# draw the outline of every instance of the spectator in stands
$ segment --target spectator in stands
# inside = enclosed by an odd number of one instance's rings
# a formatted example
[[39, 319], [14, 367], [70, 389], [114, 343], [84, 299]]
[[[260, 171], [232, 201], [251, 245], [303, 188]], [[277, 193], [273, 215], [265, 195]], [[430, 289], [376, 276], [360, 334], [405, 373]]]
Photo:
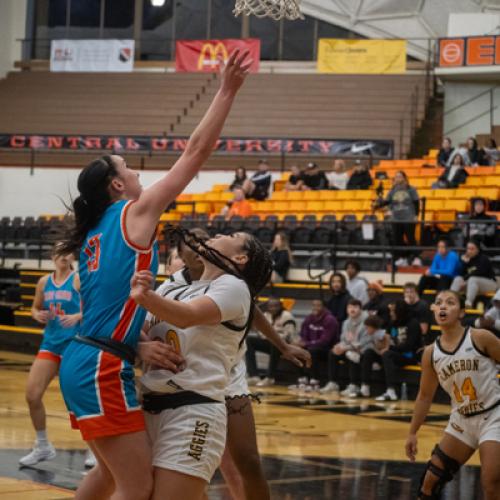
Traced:
[[[398, 368], [413, 363], [417, 362], [417, 351], [421, 346], [421, 330], [418, 321], [411, 316], [410, 308], [404, 300], [399, 299], [389, 305], [391, 321], [388, 331], [390, 338], [390, 345], [382, 349], [382, 363], [384, 372], [386, 387], [386, 391], [380, 396], [375, 399], [378, 401], [395, 401], [399, 398], [396, 393], [396, 387], [400, 380], [398, 376]], [[378, 361], [377, 357], [372, 361]]]
[[347, 282], [345, 277], [341, 272], [336, 272], [331, 275], [329, 284], [330, 290], [332, 294], [330, 298], [326, 303], [327, 308], [333, 316], [337, 319], [339, 326], [341, 326], [347, 317], [347, 305], [350, 299], [352, 298], [350, 294], [347, 290]]
[[354, 168], [352, 173], [347, 183], [346, 190], [365, 190], [370, 188], [373, 182], [367, 167], [359, 162]]
[[475, 198], [472, 202], [473, 209], [470, 218], [469, 228], [465, 226], [464, 231], [467, 236], [467, 230], [469, 238], [473, 238], [486, 246], [494, 246], [495, 234], [497, 227], [497, 221], [496, 217], [486, 214], [486, 200], [483, 198]]
[[424, 336], [428, 334], [432, 320], [432, 314], [428, 303], [420, 298], [416, 284], [408, 281], [403, 288], [404, 300], [409, 307], [411, 317], [415, 318], [419, 323], [421, 328], [421, 332]]
[[470, 239], [467, 244], [465, 253], [461, 256], [462, 266], [460, 275], [454, 278], [450, 289], [456, 292], [462, 292], [465, 288], [466, 299], [465, 304], [467, 308], [472, 308], [478, 294], [495, 292], [497, 288], [497, 284], [493, 267], [489, 258], [481, 251], [480, 244], [476, 239]]
[[325, 172], [319, 169], [319, 166], [313, 162], [308, 163], [304, 172], [303, 171], [302, 179], [304, 184], [303, 189], [308, 190], [321, 190], [328, 189], [328, 181]]
[[382, 282], [378, 281], [373, 281], [368, 284], [367, 290], [368, 298], [368, 302], [364, 304], [363, 309], [367, 311], [370, 316], [376, 316], [380, 318], [382, 322], [383, 326], [387, 326], [389, 319], [389, 311], [387, 306], [387, 302], [384, 297], [383, 292], [383, 286]]
[[448, 165], [448, 161], [453, 151], [452, 142], [449, 137], [445, 137], [442, 142], [442, 146], [439, 151], [437, 159], [438, 166], [445, 167]]
[[336, 159], [333, 164], [333, 167], [331, 172], [327, 174], [327, 178], [329, 183], [330, 189], [339, 190], [344, 190], [346, 189], [349, 178], [348, 174], [347, 174], [344, 160], [340, 159]]
[[310, 369], [305, 369], [304, 373], [308, 375], [299, 378], [297, 386], [290, 386], [291, 389], [312, 387], [313, 388], [319, 385], [320, 371], [320, 361], [327, 359], [329, 351], [333, 344], [337, 343], [339, 338], [339, 328], [338, 323], [334, 316], [327, 310], [321, 300], [313, 300], [311, 313], [305, 318], [300, 331], [300, 338], [293, 343], [308, 350], [311, 355], [312, 361], [312, 365]]
[[369, 316], [364, 322], [366, 330], [370, 340], [363, 352], [361, 358], [361, 384], [360, 395], [363, 397], [370, 397], [370, 385], [372, 378], [373, 365], [377, 364], [379, 368], [383, 368], [379, 365], [382, 363], [382, 354], [387, 350], [390, 345], [390, 338], [385, 329], [383, 319], [377, 316]]
[[484, 315], [476, 320], [474, 326], [477, 328], [483, 328], [491, 331], [498, 337], [500, 337], [500, 288], [495, 294], [492, 300], [491, 307], [486, 311]]
[[237, 168], [235, 172], [235, 176], [229, 188], [231, 192], [237, 188], [241, 189], [242, 188], [244, 183], [247, 178], [246, 169], [241, 166]]
[[360, 370], [361, 346], [365, 346], [367, 334], [365, 329], [364, 322], [368, 316], [367, 312], [362, 310], [360, 301], [356, 299], [350, 299], [347, 308], [347, 317], [342, 326], [342, 332], [340, 338], [340, 342], [336, 343], [328, 354], [329, 378], [327, 384], [319, 391], [322, 393], [339, 392], [339, 370], [341, 361], [347, 364], [349, 375], [349, 384], [340, 395], [349, 397], [353, 394], [357, 395], [359, 390]]
[[277, 232], [274, 238], [272, 247], [271, 248], [271, 256], [273, 260], [273, 271], [271, 279], [272, 283], [281, 283], [287, 280], [287, 274], [291, 264], [293, 263], [293, 258], [287, 234], [283, 232]]
[[[419, 211], [419, 197], [415, 188], [409, 185], [408, 177], [404, 171], [397, 171], [394, 177], [393, 186], [385, 200], [378, 199], [374, 201], [374, 208], [389, 206], [389, 216], [393, 222], [392, 227], [393, 244], [396, 246], [416, 246], [415, 232]], [[421, 265], [421, 261], [416, 254], [415, 250], [406, 251], [402, 250], [394, 251], [397, 266], [403, 266], [408, 265], [408, 258], [413, 257], [412, 265]]]
[[243, 190], [237, 187], [234, 191], [234, 196], [233, 200], [228, 201], [225, 207], [221, 211], [221, 215], [225, 216], [227, 220], [234, 216], [249, 217], [252, 213], [252, 209], [249, 201], [245, 198], [245, 194]]
[[288, 180], [285, 185], [284, 190], [287, 191], [299, 191], [303, 190], [304, 184], [303, 177], [302, 173], [300, 169], [297, 165], [291, 165], [291, 174]]
[[447, 167], [451, 167], [454, 161], [455, 156], [458, 155], [462, 156], [463, 159], [466, 166], [471, 166], [471, 161], [469, 156], [467, 144], [465, 143], [460, 143], [458, 147], [453, 150], [448, 160]]
[[467, 150], [471, 165], [474, 167], [479, 166], [485, 164], [485, 160], [484, 155], [482, 150], [478, 148], [477, 140], [473, 137], [469, 137], [467, 140]]
[[461, 265], [459, 257], [457, 253], [449, 248], [449, 240], [445, 237], [440, 237], [437, 243], [437, 250], [432, 262], [431, 266], [420, 279], [418, 286], [418, 294], [422, 295], [425, 289], [431, 289], [439, 291], [449, 289], [453, 280], [459, 273]]
[[267, 160], [260, 160], [258, 164], [258, 171], [254, 173], [250, 179], [247, 178], [244, 182], [242, 187], [247, 198], [252, 198], [259, 201], [262, 201], [268, 198], [272, 179], [272, 175], [269, 171], [269, 165]]
[[359, 275], [361, 268], [359, 262], [355, 260], [351, 259], [347, 261], [346, 260], [345, 269], [348, 278], [347, 283], [347, 289], [352, 297], [359, 300], [364, 306], [368, 301], [368, 296], [367, 292], [368, 284], [367, 280]]
[[453, 164], [444, 171], [435, 183], [432, 184], [432, 189], [441, 189], [456, 188], [465, 183], [468, 176], [469, 175], [466, 170], [464, 160], [460, 154], [456, 154], [453, 160]]
[[498, 150], [497, 144], [494, 138], [489, 138], [486, 145], [483, 149], [484, 153], [485, 163], [491, 166], [495, 166], [500, 160], [500, 150]]
[[[246, 358], [247, 369], [249, 378], [247, 383], [261, 387], [273, 385], [275, 381], [275, 375], [280, 357], [280, 352], [270, 341], [259, 333], [256, 335], [249, 335], [246, 340], [247, 345]], [[284, 308], [282, 302], [277, 298], [270, 298], [266, 305], [264, 315], [269, 322], [284, 341], [288, 343], [295, 340], [296, 331], [297, 325], [296, 320], [292, 314]], [[256, 351], [267, 353], [270, 357], [265, 379], [260, 379], [256, 361]]]

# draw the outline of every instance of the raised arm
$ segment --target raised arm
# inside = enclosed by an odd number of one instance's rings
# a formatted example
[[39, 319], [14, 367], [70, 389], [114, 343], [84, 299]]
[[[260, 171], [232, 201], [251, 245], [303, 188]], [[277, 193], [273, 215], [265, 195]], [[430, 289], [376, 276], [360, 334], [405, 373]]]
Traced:
[[221, 85], [210, 106], [201, 121], [192, 134], [183, 153], [171, 169], [158, 181], [144, 191], [139, 198], [130, 208], [127, 214], [126, 229], [133, 242], [140, 246], [147, 246], [156, 227], [159, 217], [165, 209], [183, 190], [198, 172], [211, 153], [216, 142], [219, 137], [237, 92], [243, 83], [253, 61], [248, 58], [248, 51], [241, 53], [237, 50], [231, 54], [222, 73]]
[[428, 413], [438, 386], [438, 379], [436, 374], [432, 365], [432, 353], [435, 345], [431, 345], [425, 348], [422, 360], [422, 369], [419, 390], [416, 400], [408, 437], [406, 444], [406, 454], [411, 461], [414, 462], [417, 454], [417, 432], [423, 424]]

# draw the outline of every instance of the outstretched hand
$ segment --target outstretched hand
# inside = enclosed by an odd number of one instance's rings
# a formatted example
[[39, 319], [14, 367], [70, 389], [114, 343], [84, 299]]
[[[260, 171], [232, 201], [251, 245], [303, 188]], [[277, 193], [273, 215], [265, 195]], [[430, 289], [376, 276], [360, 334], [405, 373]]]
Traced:
[[221, 89], [223, 92], [227, 92], [233, 95], [239, 90], [250, 70], [253, 63], [253, 59], [249, 58], [250, 50], [246, 50], [240, 53], [240, 49], [235, 49], [229, 57], [226, 63], [219, 56], [219, 61], [221, 77]]
[[282, 357], [287, 360], [299, 367], [304, 367], [310, 368], [312, 362], [310, 353], [305, 349], [297, 345], [288, 344], [286, 349], [282, 353]]

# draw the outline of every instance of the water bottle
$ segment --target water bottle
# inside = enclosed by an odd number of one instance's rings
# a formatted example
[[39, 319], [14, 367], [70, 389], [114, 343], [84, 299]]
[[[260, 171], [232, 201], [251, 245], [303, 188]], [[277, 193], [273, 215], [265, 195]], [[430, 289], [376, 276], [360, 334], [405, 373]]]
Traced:
[[408, 392], [407, 383], [405, 382], [403, 382], [401, 386], [401, 400], [408, 400]]

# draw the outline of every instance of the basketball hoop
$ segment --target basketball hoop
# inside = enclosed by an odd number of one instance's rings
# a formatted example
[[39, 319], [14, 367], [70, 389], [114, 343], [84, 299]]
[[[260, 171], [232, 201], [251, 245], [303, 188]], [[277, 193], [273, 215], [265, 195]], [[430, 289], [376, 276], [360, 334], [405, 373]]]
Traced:
[[237, 16], [241, 14], [247, 15], [253, 15], [260, 18], [266, 17], [270, 17], [276, 20], [284, 18], [290, 20], [305, 19], [300, 10], [300, 0], [236, 0], [236, 4], [233, 13]]

